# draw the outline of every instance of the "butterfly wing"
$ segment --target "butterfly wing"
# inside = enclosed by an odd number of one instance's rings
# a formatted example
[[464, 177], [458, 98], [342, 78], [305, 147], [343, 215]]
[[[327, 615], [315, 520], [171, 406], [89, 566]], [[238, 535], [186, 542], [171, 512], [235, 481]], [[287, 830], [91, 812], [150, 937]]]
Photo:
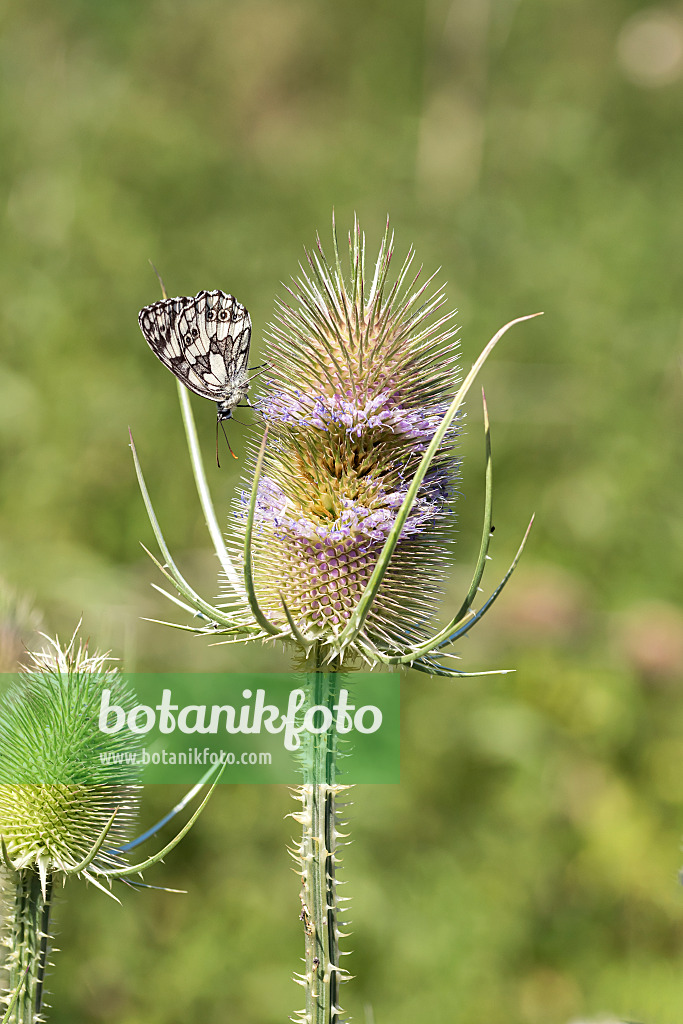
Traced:
[[139, 313], [139, 323], [144, 337], [161, 362], [187, 387], [198, 395], [220, 403], [225, 401], [237, 384], [245, 378], [251, 333], [251, 321], [247, 310], [232, 296], [219, 290], [199, 292], [196, 296], [163, 300], [146, 307]]

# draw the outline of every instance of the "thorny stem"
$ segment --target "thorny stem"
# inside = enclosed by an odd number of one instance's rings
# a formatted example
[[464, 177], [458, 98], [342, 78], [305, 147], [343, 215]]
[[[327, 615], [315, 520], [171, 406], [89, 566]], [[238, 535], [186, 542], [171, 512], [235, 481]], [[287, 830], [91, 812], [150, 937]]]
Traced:
[[[340, 913], [337, 892], [338, 840], [337, 795], [348, 787], [336, 784], [337, 771], [338, 739], [334, 725], [319, 734], [304, 732], [302, 755], [304, 782], [295, 792], [295, 797], [301, 800], [302, 810], [294, 816], [302, 825], [302, 840], [295, 859], [300, 866], [302, 885], [300, 918], [304, 927], [305, 972], [296, 978], [306, 991], [306, 1006], [294, 1019], [300, 1024], [340, 1024], [339, 987], [347, 976], [339, 962]], [[337, 672], [322, 669], [316, 659], [316, 667], [306, 675], [306, 699], [302, 710], [315, 706], [327, 707], [333, 716], [342, 676]]]
[[40, 1019], [48, 948], [50, 911], [53, 885], [52, 877], [48, 875], [43, 893], [39, 873], [31, 870], [18, 871], [10, 934], [6, 940], [11, 950], [8, 960], [8, 998], [15, 997], [8, 1019], [8, 1024], [31, 1024]]

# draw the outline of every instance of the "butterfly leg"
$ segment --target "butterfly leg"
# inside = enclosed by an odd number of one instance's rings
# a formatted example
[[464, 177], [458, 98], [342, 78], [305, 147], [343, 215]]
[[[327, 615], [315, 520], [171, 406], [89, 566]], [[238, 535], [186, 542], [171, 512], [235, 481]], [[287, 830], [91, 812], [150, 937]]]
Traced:
[[248, 372], [255, 371], [252, 376], [247, 379], [248, 382], [250, 382], [271, 366], [267, 361], [257, 366], [248, 368]]

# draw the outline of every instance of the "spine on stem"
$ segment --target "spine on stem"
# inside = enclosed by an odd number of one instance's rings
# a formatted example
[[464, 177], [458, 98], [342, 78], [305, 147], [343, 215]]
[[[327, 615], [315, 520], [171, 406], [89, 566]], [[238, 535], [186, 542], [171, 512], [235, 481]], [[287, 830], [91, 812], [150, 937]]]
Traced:
[[47, 963], [50, 915], [53, 886], [51, 874], [42, 880], [37, 871], [25, 870], [16, 873], [14, 898], [6, 923], [5, 943], [11, 951], [7, 959], [7, 992], [5, 999], [8, 1009], [4, 1019], [7, 1024], [34, 1024], [42, 1020], [43, 986]]
[[[301, 802], [301, 810], [291, 816], [302, 825], [302, 841], [292, 852], [301, 874], [301, 919], [304, 931], [305, 971], [294, 978], [306, 991], [306, 1006], [293, 1017], [297, 1024], [340, 1024], [343, 1012], [339, 1002], [340, 984], [350, 977], [340, 964], [339, 938], [343, 937], [340, 904], [346, 900], [337, 893], [338, 884], [339, 850], [345, 838], [338, 816], [338, 797], [348, 786], [337, 784], [338, 738], [333, 724], [319, 733], [306, 732], [301, 754], [304, 782], [294, 792], [294, 797]], [[337, 700], [341, 677], [337, 672], [315, 671], [307, 674], [304, 712], [313, 707], [328, 709], [331, 721]]]

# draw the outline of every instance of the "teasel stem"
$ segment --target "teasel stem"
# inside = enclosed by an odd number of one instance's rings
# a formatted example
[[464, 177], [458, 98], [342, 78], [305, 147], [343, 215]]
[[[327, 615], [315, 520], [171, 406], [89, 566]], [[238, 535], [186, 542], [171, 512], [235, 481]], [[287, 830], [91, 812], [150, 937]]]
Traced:
[[16, 886], [8, 944], [12, 950], [7, 964], [9, 975], [9, 1007], [3, 1019], [3, 1024], [32, 1024], [41, 1018], [43, 987], [48, 949], [50, 913], [53, 885], [52, 874], [42, 878], [37, 871], [25, 870], [16, 873]]
[[[338, 768], [338, 736], [334, 723], [321, 733], [304, 732], [301, 755], [304, 783], [295, 790], [294, 796], [301, 801], [302, 810], [293, 816], [302, 826], [301, 844], [293, 854], [301, 872], [301, 919], [304, 931], [305, 971], [294, 978], [306, 991], [306, 1006], [293, 1019], [299, 1024], [340, 1024], [342, 1011], [339, 1001], [340, 984], [349, 977], [340, 964], [339, 938], [342, 934], [339, 903], [345, 899], [337, 894], [338, 847], [340, 839], [337, 798], [348, 786], [337, 784]], [[305, 689], [306, 698], [301, 713], [315, 706], [327, 708], [333, 720], [342, 678], [341, 673], [321, 667], [316, 657], [316, 666], [306, 674]]]

